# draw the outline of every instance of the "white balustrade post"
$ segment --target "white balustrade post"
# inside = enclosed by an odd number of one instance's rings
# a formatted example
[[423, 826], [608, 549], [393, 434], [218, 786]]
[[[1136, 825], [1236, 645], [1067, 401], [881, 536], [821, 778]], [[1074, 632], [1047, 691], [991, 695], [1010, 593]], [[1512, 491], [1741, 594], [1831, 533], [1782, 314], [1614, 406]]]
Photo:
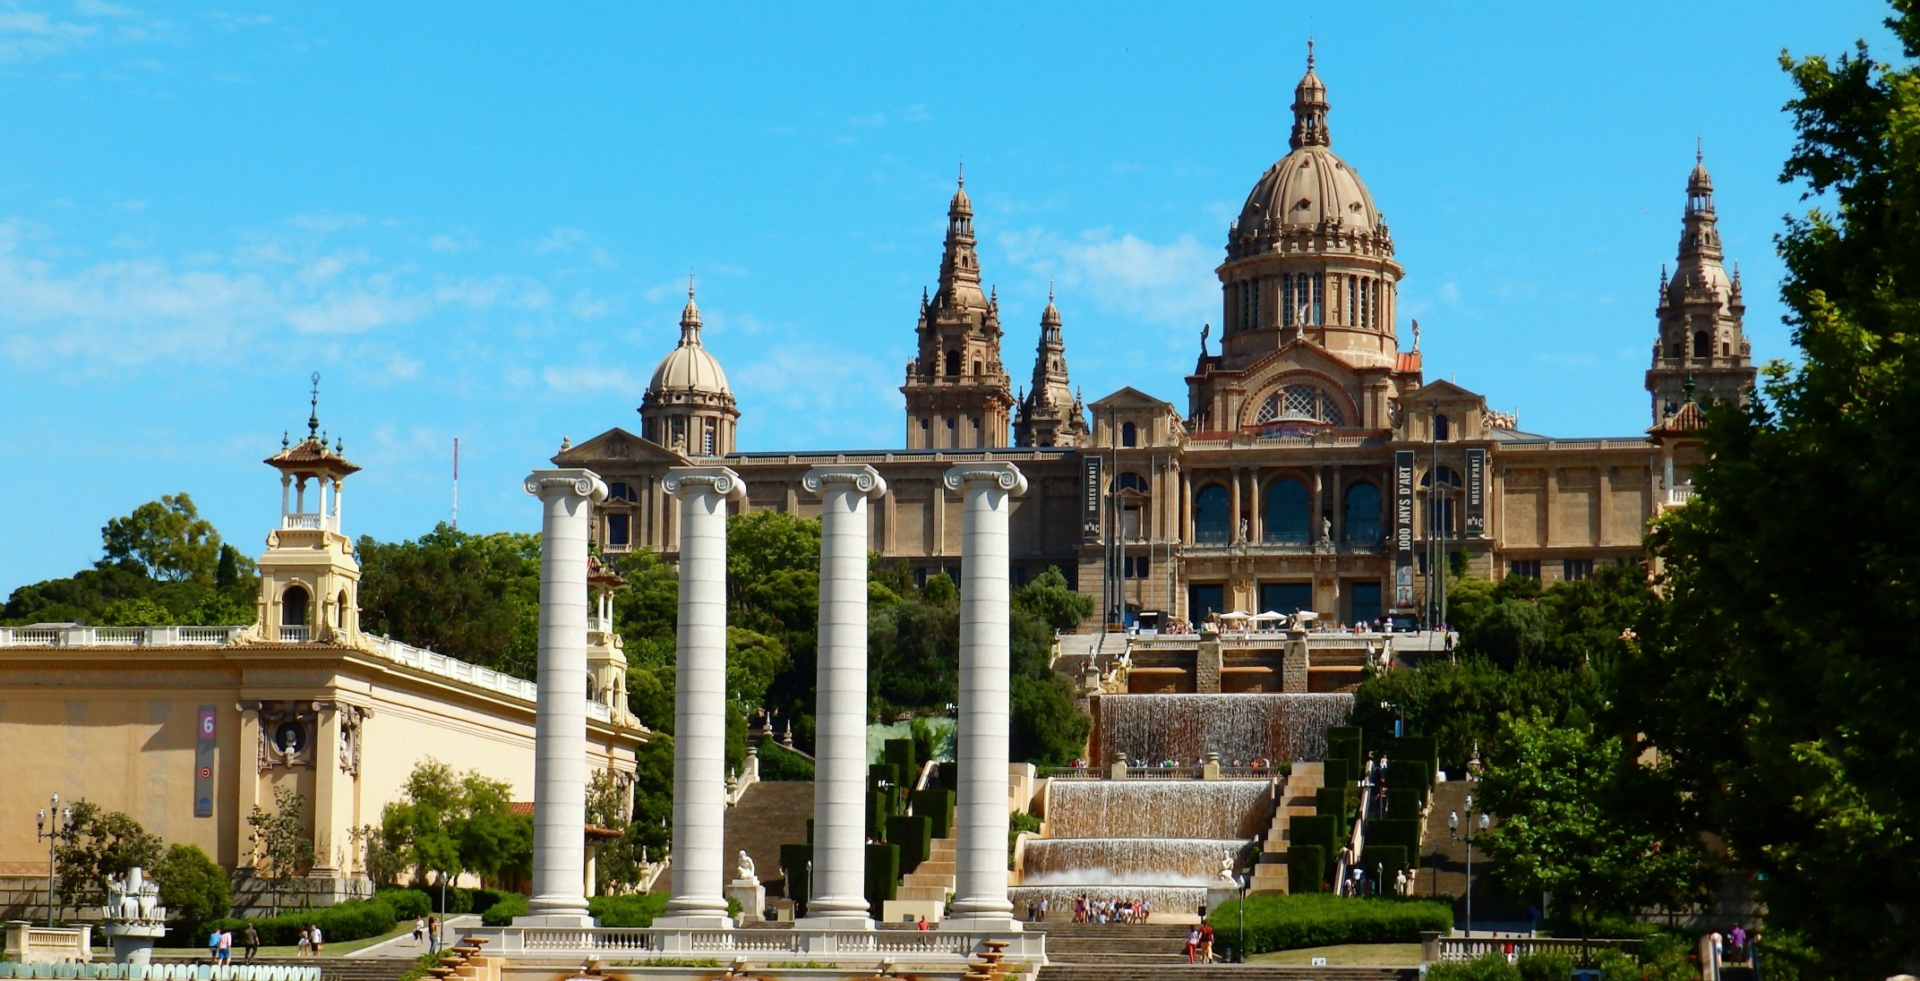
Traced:
[[724, 893], [724, 818], [726, 807], [725, 739], [726, 657], [726, 527], [728, 502], [746, 500], [746, 486], [737, 473], [725, 467], [678, 467], [669, 469], [663, 487], [680, 500], [680, 561], [671, 884], [665, 915], [654, 920], [655, 927], [689, 930], [724, 929], [732, 926]]
[[607, 498], [607, 486], [591, 470], [536, 470], [523, 482], [527, 492], [540, 498], [543, 508], [541, 579], [538, 636], [533, 889], [528, 915], [515, 920], [525, 925], [592, 926], [583, 887], [585, 860], [584, 826], [588, 778], [585, 699], [586, 681], [588, 540], [591, 505]]
[[807, 914], [800, 927], [826, 930], [873, 929], [873, 919], [865, 894], [865, 847], [868, 583], [868, 499], [885, 494], [886, 482], [872, 466], [843, 465], [810, 470], [801, 478], [804, 488], [823, 497], [817, 658], [813, 860]]
[[959, 465], [945, 472], [945, 487], [962, 493], [958, 733], [957, 866], [956, 897], [942, 929], [1000, 933], [1020, 932], [1007, 891], [1007, 860], [1010, 724], [1009, 521], [1011, 498], [1025, 494], [1028, 482], [1013, 464]]

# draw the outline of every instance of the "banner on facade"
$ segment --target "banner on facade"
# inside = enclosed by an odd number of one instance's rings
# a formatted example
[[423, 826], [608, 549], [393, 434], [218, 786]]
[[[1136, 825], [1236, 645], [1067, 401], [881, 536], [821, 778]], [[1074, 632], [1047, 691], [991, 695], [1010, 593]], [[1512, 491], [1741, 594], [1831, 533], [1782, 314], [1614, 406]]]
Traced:
[[1482, 448], [1468, 448], [1466, 452], [1466, 481], [1465, 496], [1466, 500], [1465, 533], [1467, 537], [1483, 538], [1486, 534], [1485, 500], [1486, 472], [1486, 450]]
[[1095, 456], [1083, 457], [1083, 541], [1092, 542], [1099, 540], [1102, 521], [1102, 458]]
[[1395, 572], [1394, 603], [1400, 607], [1412, 606], [1413, 601], [1413, 579], [1415, 452], [1411, 450], [1395, 451], [1394, 464], [1394, 532]]
[[194, 764], [194, 814], [198, 817], [209, 817], [213, 815], [214, 772], [217, 729], [217, 707], [203, 704], [198, 709], [196, 750]]

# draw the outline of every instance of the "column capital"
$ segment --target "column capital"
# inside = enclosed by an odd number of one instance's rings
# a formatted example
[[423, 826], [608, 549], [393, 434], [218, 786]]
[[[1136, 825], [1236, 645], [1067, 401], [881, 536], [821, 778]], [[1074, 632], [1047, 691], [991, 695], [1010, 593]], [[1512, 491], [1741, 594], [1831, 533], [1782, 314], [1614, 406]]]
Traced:
[[677, 498], [683, 498], [687, 494], [711, 490], [734, 503], [746, 500], [747, 489], [743, 479], [732, 469], [725, 467], [675, 467], [669, 469], [661, 485], [667, 493]]
[[947, 470], [944, 476], [944, 484], [949, 490], [962, 491], [967, 484], [975, 482], [992, 482], [1011, 496], [1023, 496], [1028, 488], [1028, 482], [1019, 469], [1011, 463], [979, 463], [958, 465]]
[[810, 469], [801, 477], [801, 485], [811, 494], [823, 494], [828, 485], [847, 484], [870, 497], [881, 497], [887, 492], [887, 483], [875, 468], [862, 464], [843, 464]]
[[609, 496], [607, 487], [598, 475], [589, 470], [581, 469], [539, 469], [532, 472], [524, 481], [524, 488], [528, 494], [545, 499], [551, 494], [570, 493], [598, 504]]

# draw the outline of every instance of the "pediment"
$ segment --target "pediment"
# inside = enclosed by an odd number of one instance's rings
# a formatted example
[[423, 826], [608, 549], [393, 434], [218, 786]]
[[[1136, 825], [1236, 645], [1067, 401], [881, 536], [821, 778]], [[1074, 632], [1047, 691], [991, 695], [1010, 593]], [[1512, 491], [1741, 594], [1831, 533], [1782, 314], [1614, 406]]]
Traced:
[[1274, 380], [1288, 374], [1303, 372], [1314, 374], [1348, 392], [1357, 391], [1357, 372], [1352, 365], [1326, 349], [1308, 340], [1296, 338], [1274, 352], [1246, 367], [1243, 372], [1246, 390], [1250, 392], [1268, 387]]
[[1130, 386], [1126, 386], [1092, 403], [1090, 407], [1097, 409], [1118, 408], [1132, 408], [1137, 407], [1173, 409], [1172, 404], [1142, 392]]
[[1448, 402], [1455, 401], [1470, 401], [1478, 403], [1484, 403], [1484, 396], [1446, 380], [1435, 380], [1407, 393], [1401, 397], [1406, 401], [1418, 400], [1431, 401], [1436, 400]]
[[582, 443], [564, 450], [552, 458], [556, 466], [575, 466], [591, 468], [594, 464], [603, 462], [656, 463], [669, 466], [690, 466], [690, 461], [680, 454], [619, 427], [615, 427]]

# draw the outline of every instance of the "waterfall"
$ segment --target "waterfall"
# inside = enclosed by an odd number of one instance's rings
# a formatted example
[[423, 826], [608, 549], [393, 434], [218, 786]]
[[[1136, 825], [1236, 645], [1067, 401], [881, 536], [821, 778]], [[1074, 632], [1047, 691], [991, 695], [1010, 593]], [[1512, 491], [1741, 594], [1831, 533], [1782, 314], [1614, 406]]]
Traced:
[[1347, 724], [1353, 695], [1342, 693], [1302, 694], [1254, 693], [1250, 694], [1140, 694], [1100, 696], [1099, 704], [1100, 744], [1105, 763], [1120, 756], [1157, 762], [1171, 758], [1191, 765], [1212, 751], [1227, 763], [1265, 758], [1274, 762], [1321, 759], [1325, 753], [1325, 728]]
[[1049, 904], [1049, 920], [1071, 919], [1073, 900], [1082, 894], [1093, 900], [1126, 901], [1142, 900], [1151, 903], [1154, 913], [1192, 914], [1206, 901], [1207, 889], [1203, 886], [1162, 886], [1087, 883], [1070, 885], [1017, 886], [1009, 888], [1009, 896], [1018, 914], [1022, 915], [1028, 901], [1046, 897]]
[[1246, 841], [1239, 839], [1050, 838], [1030, 840], [1026, 846], [1023, 883], [1027, 885], [1118, 883], [1164, 886], [1205, 886], [1219, 876], [1224, 861], [1235, 858]]
[[1189, 781], [1133, 780], [1124, 781], [1056, 780], [1050, 785], [1047, 816], [1049, 839], [1250, 839], [1265, 829], [1270, 817], [1270, 783], [1266, 780]]

